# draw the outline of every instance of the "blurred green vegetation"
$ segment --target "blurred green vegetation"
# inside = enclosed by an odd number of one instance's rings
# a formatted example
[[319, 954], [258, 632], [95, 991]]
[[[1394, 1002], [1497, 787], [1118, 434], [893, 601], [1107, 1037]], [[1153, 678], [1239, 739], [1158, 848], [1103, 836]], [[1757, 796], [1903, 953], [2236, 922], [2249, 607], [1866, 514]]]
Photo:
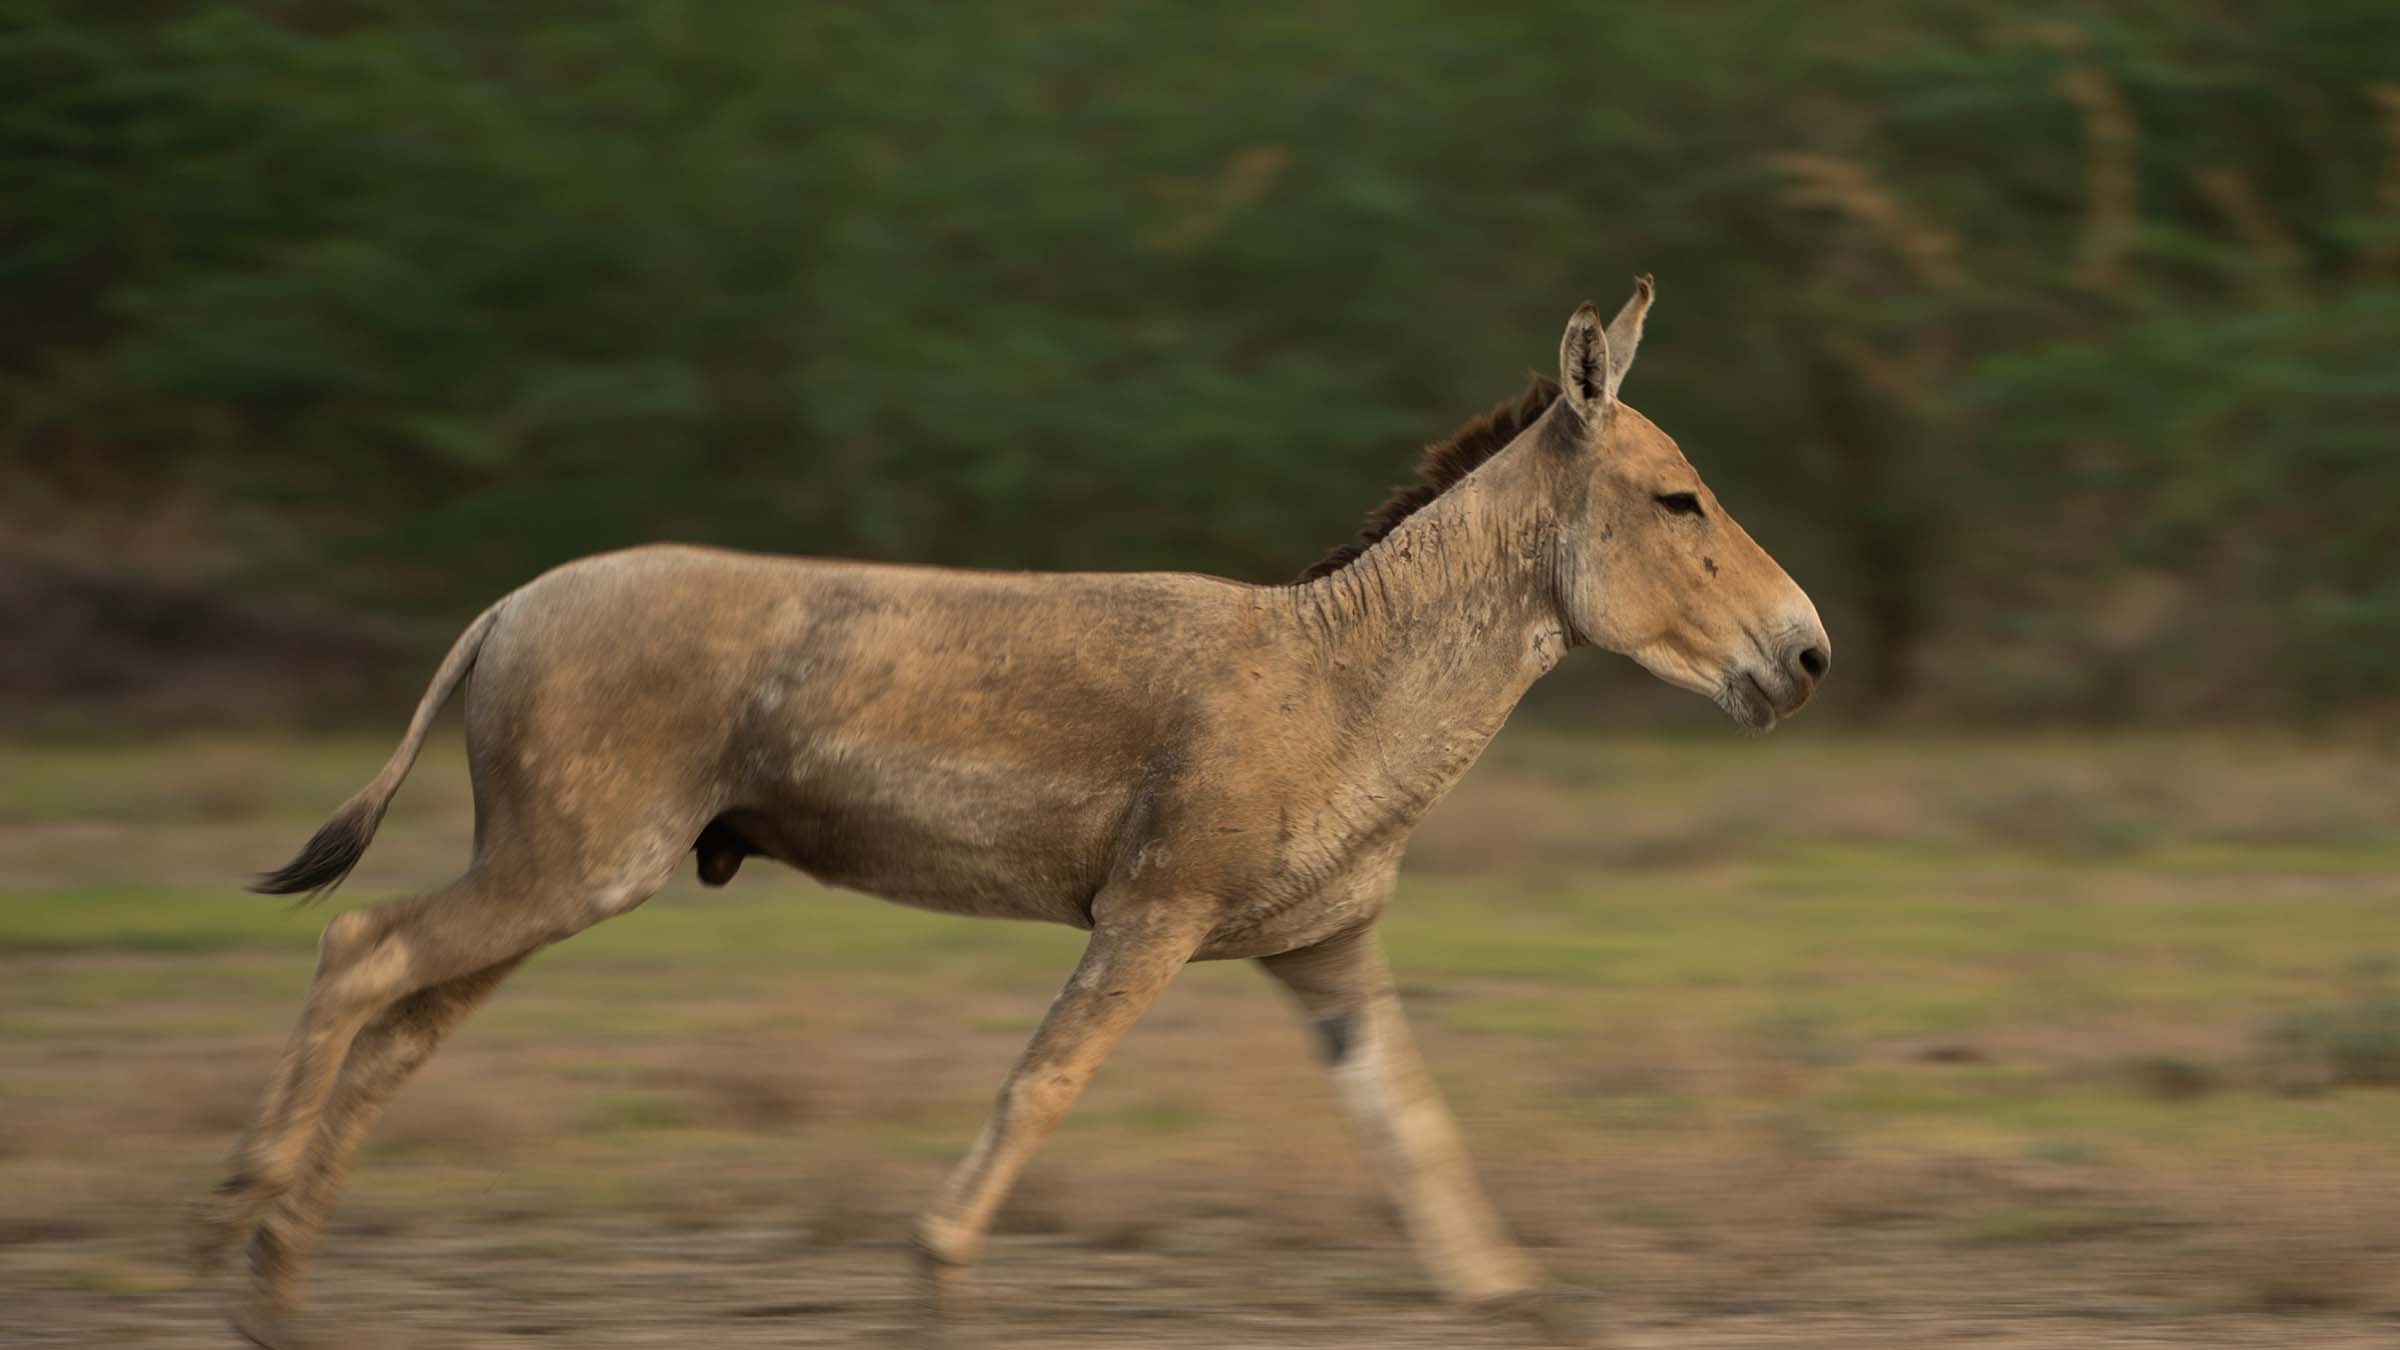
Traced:
[[1814, 4], [1223, 7], [740, 3], [0, 3], [0, 526], [107, 559], [173, 521], [170, 571], [444, 621], [540, 568], [586, 551], [665, 536], [799, 552], [1031, 567], [1177, 567], [1280, 580], [1340, 538], [1426, 441], [1545, 367], [1565, 313], [1655, 270], [1663, 299], [1629, 397], [1679, 438], [1749, 527], [1819, 599], [1856, 683], [1844, 704], [2068, 716], [2279, 715], [2387, 701], [2400, 648], [2400, 575], [2388, 554], [2400, 454], [2400, 27], [2385, 0], [2238, 7], [2100, 0], [2039, 20], [1997, 3]]

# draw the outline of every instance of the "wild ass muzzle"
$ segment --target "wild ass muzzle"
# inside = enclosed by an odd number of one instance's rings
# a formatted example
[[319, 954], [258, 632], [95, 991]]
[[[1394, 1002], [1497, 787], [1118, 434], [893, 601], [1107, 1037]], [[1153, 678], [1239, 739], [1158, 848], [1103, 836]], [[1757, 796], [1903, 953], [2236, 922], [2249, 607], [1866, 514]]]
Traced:
[[1410, 1041], [1376, 933], [1410, 831], [1466, 772], [1530, 685], [1580, 644], [1618, 651], [1760, 731], [1802, 707], [1827, 672], [1831, 645], [1808, 598], [1727, 513], [1668, 436], [1617, 398], [1653, 296], [1647, 277], [1609, 323], [1587, 302], [1565, 327], [1556, 383], [1543, 379], [1425, 453], [1420, 478], [1373, 515], [1363, 536], [1287, 586], [1258, 586], [1192, 574], [1022, 574], [766, 556], [659, 545], [578, 560], [535, 579], [477, 616], [449, 652], [385, 767], [257, 891], [316, 896], [337, 886], [361, 856], [443, 704], [461, 686], [477, 823], [470, 866], [447, 886], [334, 916], [299, 1020], [223, 1182], [195, 1214], [194, 1253], [205, 1262], [246, 1234], [250, 1277], [232, 1309], [238, 1328], [265, 1345], [292, 1344], [296, 1286], [347, 1163], [387, 1099], [531, 952], [641, 904], [695, 851], [703, 881], [722, 885], [755, 853], [835, 885], [942, 912], [1051, 920], [1089, 931], [1089, 945], [1005, 1082], [987, 1126], [914, 1228], [938, 1329], [1013, 1182], [1116, 1042], [1187, 961], [1253, 959], [1296, 999], [1433, 1282], [1457, 1300], [1539, 1304], [1537, 1269], [1507, 1236]]

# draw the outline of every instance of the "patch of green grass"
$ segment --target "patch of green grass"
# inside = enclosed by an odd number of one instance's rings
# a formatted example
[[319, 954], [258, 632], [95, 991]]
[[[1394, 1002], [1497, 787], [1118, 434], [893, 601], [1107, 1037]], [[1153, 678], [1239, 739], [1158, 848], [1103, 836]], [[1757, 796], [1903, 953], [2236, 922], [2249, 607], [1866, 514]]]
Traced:
[[575, 1123], [577, 1131], [588, 1134], [608, 1134], [679, 1129], [694, 1122], [697, 1116], [694, 1104], [683, 1096], [646, 1092], [619, 1092], [596, 1097], [586, 1102], [577, 1113]]
[[97, 1258], [76, 1263], [58, 1273], [65, 1286], [81, 1292], [102, 1296], [155, 1294], [189, 1287], [189, 1277], [165, 1268], [129, 1261]]
[[1748, 1032], [1759, 1053], [1772, 1060], [1809, 1067], [1823, 1068], [1850, 1062], [1856, 1050], [1847, 1037], [1838, 1014], [1826, 1008], [1779, 1005], [1752, 1020]]
[[2043, 1245], [2104, 1237], [2139, 1225], [2132, 1216], [2084, 1207], [2015, 1205], [1984, 1210], [1967, 1216], [1949, 1226], [1946, 1236], [1950, 1242], [1966, 1246]]
[[11, 891], [0, 908], [0, 953], [99, 950], [113, 952], [200, 952], [242, 947], [312, 950], [332, 909], [312, 913], [296, 912], [290, 904], [265, 897], [225, 891], [116, 885]]
[[2296, 1092], [2315, 1091], [2347, 1086], [2400, 1087], [2400, 986], [2381, 981], [2353, 992], [2346, 1000], [2282, 1015], [2267, 1026], [2260, 1039], [2269, 1074], [2281, 1090]]
[[[144, 823], [274, 818], [313, 826], [374, 774], [391, 752], [391, 739], [373, 736], [314, 737], [198, 735], [164, 740], [135, 739], [106, 743], [19, 742], [0, 754], [0, 824], [98, 820]], [[464, 752], [454, 741], [441, 737], [426, 749], [394, 811], [396, 822], [427, 809], [453, 809], [467, 794]]]
[[2387, 836], [2336, 842], [2291, 843], [2196, 840], [2154, 850], [2143, 856], [2143, 865], [2163, 875], [2217, 878], [2298, 876], [2347, 877], [2390, 874], [2400, 867], [2400, 841]]
[[1166, 1100], [1156, 1100], [1129, 1104], [1110, 1110], [1093, 1113], [1094, 1123], [1106, 1128], [1120, 1128], [1148, 1136], [1174, 1136], [1188, 1133], [1209, 1123], [1213, 1116], [1207, 1109], [1195, 1103]]
[[1544, 1106], [1577, 1123], [1608, 1131], [1623, 1131], [1636, 1133], [1687, 1128], [1705, 1115], [1705, 1103], [1693, 1094], [1654, 1090], [1598, 1091], [1570, 1094], [1545, 1101]]
[[2064, 1166], [2087, 1166], [2101, 1159], [2102, 1154], [2089, 1143], [2079, 1139], [2055, 1137], [2036, 1138], [2027, 1146], [2026, 1156], [2033, 1161]]
[[1559, 996], [1526, 995], [1502, 997], [1483, 997], [1437, 1004], [1432, 1015], [1441, 1025], [1456, 1031], [1548, 1039], [1568, 1039], [1590, 1034], [1591, 1023], [1586, 1017], [1577, 1015], [1572, 999]]

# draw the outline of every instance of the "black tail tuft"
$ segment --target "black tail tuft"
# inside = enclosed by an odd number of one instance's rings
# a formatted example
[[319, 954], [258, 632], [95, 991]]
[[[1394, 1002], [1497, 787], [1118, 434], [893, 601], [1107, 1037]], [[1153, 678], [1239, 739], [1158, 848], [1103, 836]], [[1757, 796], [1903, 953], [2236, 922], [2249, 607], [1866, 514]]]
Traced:
[[264, 894], [307, 894], [302, 903], [312, 902], [331, 892], [358, 863], [372, 838], [381, 815], [365, 802], [345, 806], [315, 832], [297, 856], [278, 870], [260, 875], [247, 889]]

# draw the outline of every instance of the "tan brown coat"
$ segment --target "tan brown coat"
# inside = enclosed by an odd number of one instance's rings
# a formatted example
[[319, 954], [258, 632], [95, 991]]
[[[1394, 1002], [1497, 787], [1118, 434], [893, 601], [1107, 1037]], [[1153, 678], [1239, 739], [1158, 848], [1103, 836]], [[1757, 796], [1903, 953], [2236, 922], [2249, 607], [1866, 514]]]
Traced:
[[720, 884], [757, 853], [831, 883], [946, 912], [1053, 920], [1092, 932], [1088, 949], [1006, 1083], [985, 1132], [919, 1222], [916, 1241], [938, 1305], [956, 1290], [1011, 1182], [1124, 1031], [1188, 960], [1255, 958], [1293, 993], [1318, 1029], [1344, 1105], [1378, 1164], [1437, 1284], [1464, 1300], [1510, 1299], [1534, 1288], [1536, 1270], [1506, 1237], [1412, 1048], [1374, 934], [1411, 828], [1464, 774], [1531, 684], [1578, 644], [1622, 652], [1761, 730], [1807, 701], [1831, 653], [1809, 600], [1723, 510], [1669, 438], [1615, 397], [1650, 303], [1648, 280], [1609, 325], [1587, 304], [1563, 334], [1559, 374], [1428, 453], [1425, 485], [1380, 512], [1364, 539], [1293, 585], [1261, 587], [1186, 574], [1012, 574], [760, 556], [667, 545], [579, 560], [531, 582], [479, 616], [443, 663], [392, 760], [263, 890], [322, 891], [354, 865], [444, 701], [462, 683], [478, 831], [468, 871], [441, 890], [338, 915], [326, 928], [316, 981], [259, 1113], [195, 1229], [204, 1255], [247, 1233], [253, 1279], [236, 1321], [262, 1343], [287, 1344], [295, 1283], [347, 1160], [388, 1095], [527, 953], [641, 903], [694, 851], [705, 880]]

